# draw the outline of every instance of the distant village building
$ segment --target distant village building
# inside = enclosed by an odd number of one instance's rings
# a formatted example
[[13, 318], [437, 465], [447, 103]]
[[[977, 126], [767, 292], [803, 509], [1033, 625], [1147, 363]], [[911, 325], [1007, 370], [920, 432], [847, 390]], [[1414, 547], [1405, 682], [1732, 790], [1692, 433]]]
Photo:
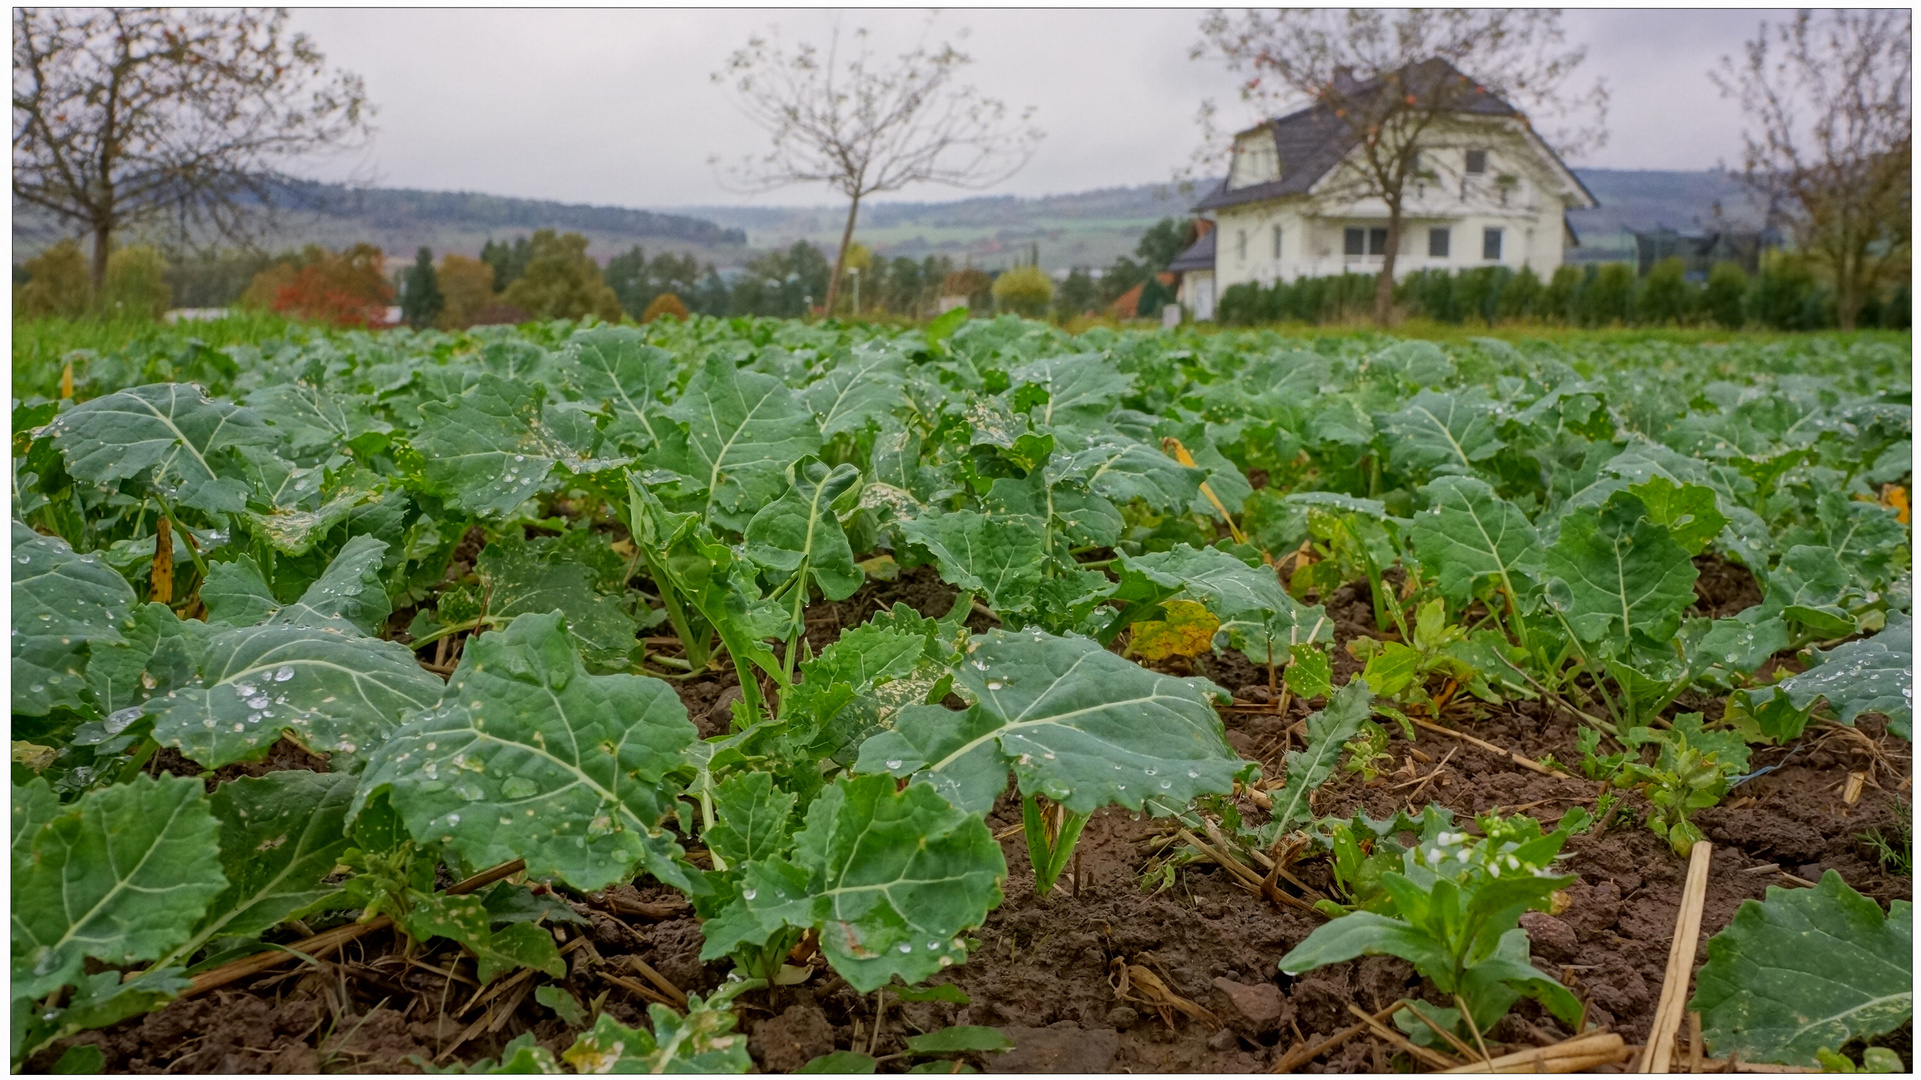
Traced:
[[[1317, 104], [1241, 132], [1235, 137], [1228, 177], [1193, 210], [1212, 214], [1216, 223], [1169, 267], [1182, 275], [1180, 297], [1197, 319], [1210, 317], [1220, 292], [1241, 282], [1269, 283], [1345, 273], [1377, 274], [1383, 264], [1389, 212], [1383, 199], [1344, 196], [1358, 165], [1359, 134], [1327, 105]], [[1577, 242], [1564, 216], [1570, 210], [1595, 208], [1599, 202], [1511, 105], [1478, 88], [1423, 138], [1415, 177], [1407, 183], [1395, 276], [1433, 269], [1454, 270], [1485, 266], [1529, 267], [1545, 279], [1563, 262], [1566, 248]], [[1429, 60], [1407, 81], [1462, 77], [1443, 60]]]

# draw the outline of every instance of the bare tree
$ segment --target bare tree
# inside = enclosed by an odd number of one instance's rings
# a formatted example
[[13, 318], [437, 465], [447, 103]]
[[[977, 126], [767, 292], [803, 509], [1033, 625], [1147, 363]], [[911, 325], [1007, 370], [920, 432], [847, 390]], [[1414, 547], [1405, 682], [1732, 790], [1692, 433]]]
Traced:
[[1724, 96], [1738, 99], [1755, 128], [1744, 132], [1745, 180], [1787, 211], [1799, 247], [1832, 277], [1839, 326], [1851, 330], [1864, 303], [1882, 281], [1906, 278], [1911, 236], [1911, 15], [1907, 10], [1835, 11], [1819, 17], [1803, 10], [1782, 23], [1763, 24], [1738, 61], [1726, 56], [1712, 75]]
[[[1401, 237], [1405, 192], [1421, 170], [1420, 147], [1447, 118], [1466, 112], [1500, 115], [1489, 103], [1509, 105], [1531, 132], [1530, 111], [1560, 123], [1542, 137], [1568, 155], [1604, 144], [1606, 89], [1598, 79], [1587, 92], [1573, 92], [1566, 85], [1585, 57], [1585, 48], [1566, 48], [1558, 10], [1482, 10], [1290, 9], [1271, 12], [1211, 13], [1202, 23], [1203, 40], [1191, 52], [1196, 59], [1212, 56], [1243, 77], [1241, 99], [1270, 117], [1283, 102], [1322, 106], [1336, 122], [1330, 135], [1352, 138], [1355, 150], [1322, 190], [1329, 200], [1381, 199], [1389, 213], [1384, 258], [1376, 283], [1375, 319], [1385, 325], [1391, 316], [1394, 269]], [[1204, 129], [1210, 129], [1217, 111], [1207, 102], [1200, 113]]]
[[929, 182], [964, 188], [983, 188], [1011, 176], [1027, 162], [1043, 133], [1031, 125], [1032, 106], [1011, 119], [1006, 104], [953, 81], [970, 58], [947, 43], [931, 51], [924, 45], [900, 56], [891, 66], [877, 59], [859, 29], [853, 56], [842, 59], [837, 29], [824, 55], [809, 43], [788, 51], [776, 41], [756, 36], [732, 55], [714, 82], [732, 85], [746, 114], [770, 134], [773, 146], [765, 155], [748, 157], [733, 172], [734, 187], [758, 191], [807, 182], [825, 182], [851, 200], [824, 308], [833, 312], [860, 205], [864, 197]]
[[114, 233], [157, 217], [172, 216], [182, 227], [205, 222], [227, 236], [242, 236], [247, 219], [289, 181], [282, 166], [298, 154], [363, 138], [372, 112], [359, 77], [329, 70], [305, 34], [288, 34], [286, 12], [251, 9], [13, 9], [13, 195], [91, 233], [93, 285], [101, 288]]

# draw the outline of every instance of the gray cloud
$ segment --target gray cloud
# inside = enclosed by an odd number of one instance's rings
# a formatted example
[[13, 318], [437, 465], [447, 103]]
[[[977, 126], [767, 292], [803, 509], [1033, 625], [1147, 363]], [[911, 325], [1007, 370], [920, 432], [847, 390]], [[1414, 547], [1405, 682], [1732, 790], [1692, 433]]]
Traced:
[[[883, 53], [903, 51], [926, 32], [927, 15], [912, 11], [302, 9], [293, 18], [334, 62], [362, 74], [379, 109], [377, 139], [362, 156], [315, 163], [315, 173], [334, 179], [358, 170], [382, 184], [638, 206], [705, 204], [808, 204], [833, 201], [826, 188], [795, 188], [749, 197], [719, 188], [708, 158], [734, 159], [761, 146], [761, 135], [709, 76], [749, 35], [778, 25], [785, 39], [824, 42], [837, 20], [844, 32], [866, 25]], [[1217, 66], [1187, 59], [1202, 14], [1195, 10], [1052, 9], [1043, 11], [975, 10], [942, 13], [934, 23], [934, 39], [968, 29], [961, 47], [975, 58], [967, 80], [1016, 106], [1035, 105], [1047, 138], [1027, 168], [994, 192], [1027, 195], [1166, 181], [1196, 147], [1196, 108], [1208, 96], [1234, 108], [1233, 80]], [[1740, 111], [1721, 97], [1705, 74], [1721, 55], [1735, 52], [1767, 13], [1736, 10], [1576, 10], [1565, 15], [1570, 40], [1589, 45], [1585, 78], [1604, 77], [1612, 89], [1608, 145], [1580, 164], [1620, 168], [1698, 169], [1736, 160], [1739, 150]], [[954, 190], [928, 186], [900, 196], [918, 200], [958, 197]]]

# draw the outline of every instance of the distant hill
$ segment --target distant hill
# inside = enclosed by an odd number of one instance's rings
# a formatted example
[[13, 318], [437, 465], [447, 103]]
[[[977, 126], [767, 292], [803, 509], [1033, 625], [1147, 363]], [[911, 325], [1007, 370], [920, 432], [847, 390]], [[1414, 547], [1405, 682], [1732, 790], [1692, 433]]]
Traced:
[[[444, 192], [388, 188], [352, 188], [341, 185], [307, 184], [294, 189], [277, 225], [261, 241], [270, 251], [314, 242], [332, 249], [368, 241], [394, 257], [409, 257], [419, 247], [477, 255], [487, 239], [508, 239], [541, 228], [578, 232], [590, 238], [590, 253], [603, 260], [639, 244], [648, 249], [691, 251], [704, 260], [727, 264], [742, 260], [747, 237], [743, 230], [688, 215], [622, 207], [584, 205], [465, 192]], [[15, 203], [13, 232], [16, 258], [62, 235], [48, 216]]]
[[[476, 255], [487, 238], [508, 239], [542, 227], [583, 233], [590, 239], [590, 253], [602, 261], [637, 244], [651, 253], [687, 253], [722, 267], [740, 266], [757, 253], [805, 240], [831, 251], [846, 220], [844, 205], [765, 207], [689, 206], [642, 209], [574, 204], [473, 193], [311, 184], [299, 191], [303, 209], [288, 210], [266, 246], [278, 249], [312, 242], [335, 248], [367, 240], [396, 258], [408, 258], [418, 246]], [[1037, 244], [1043, 268], [1101, 267], [1132, 251], [1143, 229], [1166, 216], [1183, 215], [1215, 181], [1203, 181], [1185, 191], [1172, 184], [1127, 186], [1040, 197], [981, 196], [945, 201], [872, 203], [862, 208], [856, 237], [883, 256], [916, 258], [939, 253], [989, 270], [1025, 260]], [[1736, 176], [1724, 172], [1582, 169], [1578, 173], [1602, 205], [1569, 216], [1581, 240], [1578, 259], [1614, 258], [1632, 250], [1630, 231], [1665, 226], [1689, 232], [1719, 222], [1754, 228], [1764, 214]], [[60, 235], [46, 217], [15, 204], [13, 235], [16, 261]]]

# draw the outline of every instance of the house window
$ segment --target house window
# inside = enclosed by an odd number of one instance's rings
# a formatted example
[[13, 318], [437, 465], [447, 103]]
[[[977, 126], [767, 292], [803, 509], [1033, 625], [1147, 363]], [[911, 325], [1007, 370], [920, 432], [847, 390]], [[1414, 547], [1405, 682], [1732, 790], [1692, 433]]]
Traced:
[[1237, 235], [1238, 261], [1245, 262], [1247, 259], [1248, 238], [1246, 230], [1238, 230]]
[[1278, 261], [1282, 256], [1282, 249], [1283, 231], [1281, 227], [1277, 225], [1272, 228], [1273, 248], [1273, 258]]
[[1349, 227], [1344, 229], [1344, 254], [1351, 257], [1365, 255], [1376, 256], [1385, 254], [1387, 238], [1387, 228], [1375, 228]]
[[1483, 259], [1497, 261], [1502, 258], [1502, 242], [1503, 230], [1499, 228], [1488, 228], [1484, 230], [1483, 249]]
[[1465, 173], [1472, 175], [1482, 175], [1487, 171], [1487, 151], [1483, 149], [1471, 149], [1466, 152], [1466, 162]]
[[1430, 228], [1428, 242], [1428, 254], [1430, 258], [1444, 259], [1449, 258], [1451, 230], [1447, 228]]

